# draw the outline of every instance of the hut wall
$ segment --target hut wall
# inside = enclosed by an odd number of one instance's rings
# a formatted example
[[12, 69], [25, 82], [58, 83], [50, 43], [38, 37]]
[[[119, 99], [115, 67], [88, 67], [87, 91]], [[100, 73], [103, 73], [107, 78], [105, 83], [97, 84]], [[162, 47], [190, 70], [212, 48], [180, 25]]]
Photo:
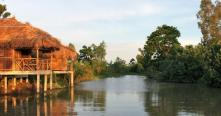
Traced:
[[12, 68], [12, 57], [13, 59], [12, 53], [12, 49], [0, 49], [0, 70], [11, 70]]
[[75, 60], [77, 56], [76, 52], [74, 52], [69, 49], [65, 47], [60, 47], [60, 50], [53, 53], [53, 60], [52, 64], [53, 70], [60, 70], [65, 71], [69, 69], [70, 69], [70, 64], [68, 64], [68, 59], [72, 59], [73, 61]]
[[52, 65], [53, 69], [51, 70], [65, 71], [66, 71], [68, 66], [66, 60], [67, 59], [61, 58], [58, 59], [58, 58], [55, 59], [53, 59], [53, 61]]

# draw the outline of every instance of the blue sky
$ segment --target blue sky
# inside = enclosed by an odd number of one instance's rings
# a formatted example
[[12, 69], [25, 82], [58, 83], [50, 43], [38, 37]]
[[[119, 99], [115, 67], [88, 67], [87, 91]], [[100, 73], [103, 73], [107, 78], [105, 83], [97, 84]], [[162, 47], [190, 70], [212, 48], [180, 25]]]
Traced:
[[114, 60], [118, 56], [128, 61], [130, 59], [136, 56], [138, 52], [138, 48], [143, 47], [147, 36], [154, 31], [156, 27], [165, 24], [177, 27], [181, 33], [181, 38], [178, 39], [183, 45], [192, 44], [196, 44], [200, 42], [201, 34], [198, 28], [196, 14], [199, 8], [200, 0], [4, 0], [4, 3], [8, 5], [8, 10], [22, 22], [27, 22], [48, 32], [59, 39], [65, 44], [71, 43], [75, 44], [76, 48], [79, 49], [84, 45], [89, 45], [92, 43], [98, 43], [104, 41], [107, 43], [107, 61]]

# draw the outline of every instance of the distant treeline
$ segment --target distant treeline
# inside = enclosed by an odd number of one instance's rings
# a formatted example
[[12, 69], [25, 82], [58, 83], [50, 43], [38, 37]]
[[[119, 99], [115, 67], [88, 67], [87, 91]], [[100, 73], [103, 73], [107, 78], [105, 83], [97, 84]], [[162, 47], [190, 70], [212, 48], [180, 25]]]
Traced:
[[140, 54], [137, 55], [136, 59], [131, 59], [129, 64], [126, 64], [126, 61], [121, 59], [118, 56], [115, 61], [108, 63], [105, 59], [106, 51], [105, 47], [106, 47], [105, 43], [103, 42], [98, 45], [93, 44], [90, 46], [85, 46], [79, 51], [79, 55], [78, 62], [75, 64], [76, 76], [79, 77], [98, 75], [109, 76], [114, 75], [135, 73], [136, 74], [146, 74], [150, 78], [156, 79], [162, 81], [185, 83], [196, 83], [200, 82], [212, 87], [221, 87], [221, 21], [221, 2], [217, 0], [214, 4], [211, 0], [201, 0], [200, 10], [197, 14], [199, 28], [200, 28], [203, 35], [202, 40], [197, 46], [189, 45], [184, 47], [179, 43], [178, 39], [181, 35], [179, 31], [176, 27], [165, 25], [160, 26], [153, 32], [147, 37], [147, 40], [143, 48], [139, 49]]

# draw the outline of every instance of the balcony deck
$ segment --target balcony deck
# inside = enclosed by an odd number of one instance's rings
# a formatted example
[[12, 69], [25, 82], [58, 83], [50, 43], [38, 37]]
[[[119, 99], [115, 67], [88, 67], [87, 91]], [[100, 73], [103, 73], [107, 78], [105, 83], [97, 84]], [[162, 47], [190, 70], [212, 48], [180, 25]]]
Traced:
[[[37, 84], [36, 82], [37, 88], [37, 93], [41, 92], [40, 91], [40, 81], [41, 75], [44, 75], [44, 91], [47, 91], [47, 86], [48, 82], [47, 81], [49, 76], [50, 91], [52, 88], [53, 78], [53, 74], [69, 74], [70, 76], [70, 86], [73, 87], [74, 83], [74, 74], [73, 70], [71, 70], [72, 68], [66, 68], [70, 70], [65, 70], [61, 71], [57, 70], [53, 70], [52, 65], [52, 60], [50, 59], [29, 58], [13, 58], [15, 59], [8, 57], [1, 57], [0, 60], [0, 64], [2, 65], [0, 71], [0, 78], [4, 79], [4, 85], [5, 89], [4, 89], [6, 94], [7, 94], [8, 78], [8, 77], [12, 78], [15, 84], [13, 85], [16, 86], [16, 78], [20, 77], [18, 76], [30, 75], [36, 75]], [[26, 79], [30, 78], [27, 76]]]

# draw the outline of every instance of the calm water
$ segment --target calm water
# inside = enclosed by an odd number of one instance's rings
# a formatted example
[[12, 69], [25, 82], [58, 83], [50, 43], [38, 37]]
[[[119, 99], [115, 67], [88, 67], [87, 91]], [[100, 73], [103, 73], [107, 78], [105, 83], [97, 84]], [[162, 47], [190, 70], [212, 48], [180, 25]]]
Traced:
[[202, 88], [196, 85], [186, 84], [177, 84], [161, 83], [149, 80], [143, 77], [135, 76], [124, 76], [120, 78], [111, 78], [89, 82], [86, 82], [76, 86], [75, 89], [71, 89], [61, 90], [57, 91], [50, 95], [31, 96], [7, 97], [0, 97], [0, 116], [78, 116], [146, 116], [221, 116], [221, 89]]

